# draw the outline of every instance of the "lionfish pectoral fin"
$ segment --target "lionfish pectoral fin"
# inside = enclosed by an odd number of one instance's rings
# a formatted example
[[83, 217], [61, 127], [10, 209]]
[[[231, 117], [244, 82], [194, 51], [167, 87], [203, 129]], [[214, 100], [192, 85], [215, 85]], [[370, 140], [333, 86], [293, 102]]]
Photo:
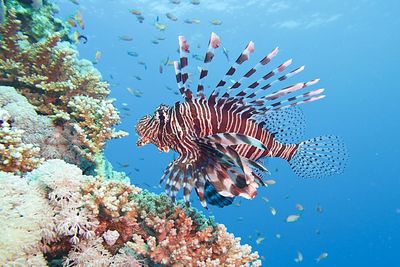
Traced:
[[234, 197], [225, 197], [220, 194], [216, 191], [214, 187], [210, 182], [206, 182], [205, 186], [205, 190], [204, 195], [206, 202], [212, 205], [216, 206], [221, 207], [221, 208], [232, 204], [234, 200]]
[[227, 146], [232, 146], [244, 144], [256, 147], [257, 148], [263, 150], [268, 150], [266, 146], [260, 141], [252, 137], [246, 135], [235, 133], [220, 133], [218, 134], [210, 135], [203, 138], [200, 138], [203, 140]]

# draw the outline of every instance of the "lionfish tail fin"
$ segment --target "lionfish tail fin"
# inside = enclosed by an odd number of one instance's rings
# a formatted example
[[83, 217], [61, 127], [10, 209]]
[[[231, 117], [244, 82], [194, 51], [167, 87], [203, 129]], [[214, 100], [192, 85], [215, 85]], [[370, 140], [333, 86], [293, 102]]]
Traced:
[[347, 151], [344, 142], [337, 136], [326, 135], [314, 138], [304, 141], [299, 144], [296, 152], [289, 162], [293, 170], [298, 176], [306, 178], [315, 178], [334, 175], [337, 174], [341, 174], [344, 170], [347, 158]]

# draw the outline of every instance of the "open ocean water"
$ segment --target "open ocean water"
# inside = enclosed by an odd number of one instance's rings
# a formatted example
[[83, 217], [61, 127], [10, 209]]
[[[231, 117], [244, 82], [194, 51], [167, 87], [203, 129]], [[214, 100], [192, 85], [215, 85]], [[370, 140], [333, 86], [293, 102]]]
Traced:
[[[287, 266], [400, 266], [400, 169], [398, 159], [400, 152], [400, 114], [398, 77], [400, 57], [400, 2], [363, 0], [335, 1], [299, 0], [295, 1], [255, 0], [244, 1], [230, 0], [200, 0], [200, 4], [194, 5], [188, 0], [181, 0], [178, 5], [166, 0], [81, 0], [78, 5], [66, 0], [56, 2], [61, 6], [59, 16], [66, 19], [80, 9], [86, 27], [80, 33], [88, 38], [87, 44], [79, 44], [80, 57], [95, 60], [96, 50], [102, 53], [96, 66], [111, 85], [112, 93], [123, 118], [120, 127], [130, 133], [130, 137], [110, 142], [105, 153], [116, 169], [129, 173], [133, 183], [154, 192], [163, 192], [158, 182], [165, 168], [174, 157], [174, 152], [160, 153], [155, 146], [149, 145], [139, 149], [135, 144], [138, 139], [133, 128], [139, 118], [152, 112], [161, 103], [172, 105], [182, 97], [175, 94], [177, 89], [173, 67], [164, 65], [169, 60], [178, 60], [178, 35], [184, 35], [190, 46], [189, 68], [194, 77], [192, 87], [196, 85], [198, 73], [197, 66], [201, 64], [196, 55], [204, 56], [211, 31], [217, 33], [229, 56], [229, 63], [222, 49], [218, 49], [205, 84], [214, 86], [251, 39], [255, 44], [255, 53], [238, 73], [242, 74], [278, 45], [281, 53], [269, 66], [275, 66], [292, 57], [294, 66], [306, 65], [306, 70], [294, 78], [293, 82], [321, 77], [319, 85], [326, 88], [326, 99], [301, 106], [307, 118], [306, 138], [327, 134], [339, 135], [346, 141], [349, 157], [345, 172], [340, 175], [318, 179], [297, 178], [287, 163], [280, 159], [269, 160], [265, 162], [277, 184], [259, 190], [255, 200], [236, 199], [235, 204], [221, 209], [212, 205], [208, 211], [202, 208], [193, 192], [191, 197], [194, 206], [227, 226], [229, 231], [242, 238], [242, 243], [248, 243], [263, 256], [263, 266]], [[300, 219], [293, 223], [284, 222], [287, 215], [302, 213]], [[328, 253], [327, 259], [315, 262], [321, 253]], [[301, 263], [294, 262], [300, 251], [304, 258]], [[139, 15], [132, 14], [131, 10], [139, 11], [144, 19], [141, 24]], [[172, 13], [178, 20], [167, 19], [166, 13]], [[296, 203], [305, 207], [303, 212], [296, 210]], [[275, 217], [271, 213], [271, 207], [277, 210]], [[188, 18], [191, 24], [185, 22]]]

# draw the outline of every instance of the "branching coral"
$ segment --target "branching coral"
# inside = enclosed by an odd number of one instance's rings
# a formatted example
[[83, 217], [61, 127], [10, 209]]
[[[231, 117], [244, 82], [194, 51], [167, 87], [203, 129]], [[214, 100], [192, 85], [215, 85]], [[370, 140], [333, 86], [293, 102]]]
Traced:
[[[101, 76], [88, 60], [77, 60], [77, 51], [67, 42], [60, 42], [60, 34], [56, 33], [50, 34], [45, 38], [37, 42], [33, 42], [21, 30], [21, 21], [17, 19], [15, 8], [10, 8], [7, 12], [7, 20], [5, 24], [0, 26], [0, 34], [2, 38], [0, 42], [0, 85], [7, 85], [15, 87], [18, 92], [25, 96], [32, 105], [42, 114], [52, 117], [57, 125], [71, 125], [76, 131], [77, 138], [80, 142], [77, 146], [84, 157], [95, 163], [95, 156], [102, 151], [107, 140], [123, 137], [127, 133], [120, 131], [115, 131], [112, 127], [119, 122], [119, 116], [111, 101], [105, 99], [109, 93], [108, 84], [101, 81]], [[93, 108], [89, 110], [86, 106], [79, 106], [90, 104]], [[90, 111], [83, 114], [79, 112], [83, 110]], [[96, 124], [90, 124], [95, 119]]]
[[22, 142], [22, 136], [25, 131], [12, 128], [11, 124], [10, 117], [7, 111], [0, 109], [0, 171], [13, 172], [13, 173], [26, 172], [30, 171], [37, 167], [41, 162], [42, 160], [39, 155], [39, 148], [34, 146], [31, 144], [26, 144]]

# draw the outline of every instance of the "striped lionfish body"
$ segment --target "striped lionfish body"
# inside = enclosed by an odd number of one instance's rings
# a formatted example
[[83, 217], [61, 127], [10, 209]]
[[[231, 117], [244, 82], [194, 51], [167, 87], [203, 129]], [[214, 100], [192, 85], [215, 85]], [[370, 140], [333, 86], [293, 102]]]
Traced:
[[172, 106], [160, 105], [153, 115], [146, 115], [136, 124], [136, 131], [140, 137], [137, 143], [138, 147], [152, 142], [160, 151], [167, 152], [173, 148], [180, 156], [168, 165], [160, 181], [167, 180], [166, 190], [170, 197], [175, 199], [178, 192], [182, 187], [185, 201], [189, 205], [189, 196], [194, 187], [203, 207], [208, 203], [222, 207], [231, 204], [235, 196], [239, 196], [251, 199], [255, 197], [259, 186], [266, 186], [261, 175], [269, 172], [258, 160], [267, 157], [278, 157], [288, 161], [295, 173], [302, 177], [318, 177], [342, 173], [346, 156], [345, 146], [337, 136], [323, 136], [303, 141], [299, 140], [303, 130], [303, 117], [298, 105], [323, 98], [324, 89], [302, 90], [317, 83], [318, 79], [293, 84], [280, 89], [273, 90], [273, 86], [301, 72], [305, 66], [299, 67], [283, 74], [293, 60], [289, 60], [279, 65], [242, 90], [238, 89], [256, 72], [271, 61], [278, 53], [278, 47], [272, 51], [229, 87], [225, 81], [232, 76], [243, 62], [247, 61], [254, 50], [254, 44], [250, 42], [213, 91], [206, 96], [202, 82], [208, 73], [207, 67], [214, 57], [214, 50], [220, 46], [219, 36], [212, 33], [200, 72], [196, 95], [187, 86], [188, 75], [187, 71], [189, 47], [184, 38], [179, 36], [180, 62], [174, 62], [177, 84], [185, 101], [176, 103]]

